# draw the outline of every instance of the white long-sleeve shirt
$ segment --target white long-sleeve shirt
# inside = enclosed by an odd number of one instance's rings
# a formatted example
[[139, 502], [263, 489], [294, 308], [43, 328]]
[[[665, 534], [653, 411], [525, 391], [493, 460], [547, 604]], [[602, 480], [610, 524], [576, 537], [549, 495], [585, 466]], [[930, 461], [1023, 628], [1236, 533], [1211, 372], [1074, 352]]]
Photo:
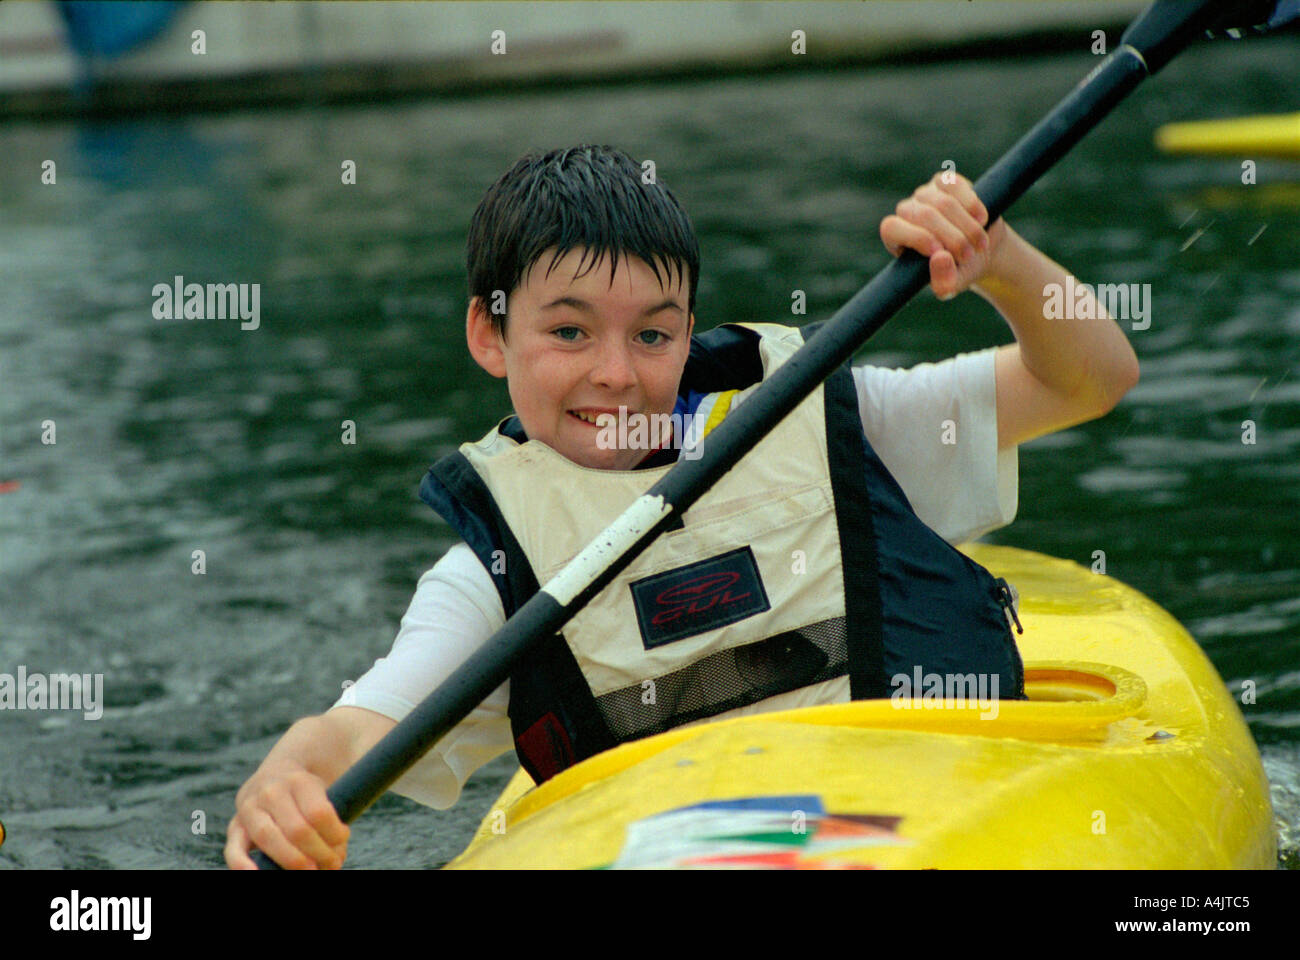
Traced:
[[[1012, 522], [1018, 506], [1018, 448], [998, 449], [994, 347], [935, 364], [927, 363], [904, 370], [865, 366], [853, 368], [862, 422], [871, 446], [900, 485], [920, 519], [952, 544], [965, 542]], [[457, 543], [421, 578], [390, 652], [346, 690], [335, 705], [367, 708], [399, 722], [505, 623], [504, 608], [490, 576], [466, 543]], [[514, 746], [509, 718], [507, 681], [392, 786], [393, 791], [441, 810], [453, 806], [471, 773]], [[719, 716], [726, 716], [849, 700], [846, 677], [801, 691], [795, 691]]]

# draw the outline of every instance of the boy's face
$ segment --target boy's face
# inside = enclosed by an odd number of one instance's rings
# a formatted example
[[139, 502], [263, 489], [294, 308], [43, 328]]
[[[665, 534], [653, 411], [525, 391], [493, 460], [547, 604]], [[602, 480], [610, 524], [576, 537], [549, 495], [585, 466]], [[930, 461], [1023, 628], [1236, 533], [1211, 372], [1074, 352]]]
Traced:
[[[580, 466], [601, 469], [631, 469], [649, 454], [649, 449], [602, 448], [597, 437], [612, 434], [593, 423], [601, 413], [617, 415], [623, 406], [629, 415], [671, 414], [689, 351], [694, 315], [687, 316], [688, 279], [659, 268], [666, 285], [662, 288], [649, 266], [639, 258], [620, 255], [612, 283], [607, 254], [592, 268], [589, 256], [583, 277], [575, 276], [587, 250], [575, 247], [546, 275], [554, 250], [545, 251], [508, 299], [508, 321], [505, 339], [496, 334], [481, 298], [472, 300], [467, 318], [467, 337], [473, 358], [493, 376], [506, 377], [513, 406], [529, 439], [540, 440]], [[635, 436], [630, 423], [623, 436]]]

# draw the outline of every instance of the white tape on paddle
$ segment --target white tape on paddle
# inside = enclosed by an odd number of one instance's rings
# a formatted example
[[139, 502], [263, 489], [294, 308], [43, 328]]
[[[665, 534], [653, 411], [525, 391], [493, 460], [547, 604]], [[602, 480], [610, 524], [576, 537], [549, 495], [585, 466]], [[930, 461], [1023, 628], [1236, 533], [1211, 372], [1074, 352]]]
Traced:
[[566, 606], [602, 572], [672, 510], [662, 496], [642, 495], [556, 575], [541, 588], [562, 606]]

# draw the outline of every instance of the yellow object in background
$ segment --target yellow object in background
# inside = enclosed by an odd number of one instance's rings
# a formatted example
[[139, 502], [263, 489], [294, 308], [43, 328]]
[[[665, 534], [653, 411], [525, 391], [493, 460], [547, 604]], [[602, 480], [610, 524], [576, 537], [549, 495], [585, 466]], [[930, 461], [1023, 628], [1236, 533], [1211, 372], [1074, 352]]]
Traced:
[[449, 866], [457, 868], [592, 868], [614, 866], [735, 866], [805, 868], [1273, 868], [1277, 857], [1269, 790], [1256, 745], [1231, 694], [1195, 641], [1170, 615], [1131, 587], [1067, 561], [1008, 547], [967, 545], [964, 552], [1019, 588], [1028, 701], [999, 701], [994, 710], [971, 701], [874, 700], [766, 714], [681, 728], [620, 746], [566, 770], [537, 789], [521, 770], [489, 813], [467, 850]]
[[1155, 136], [1156, 147], [1167, 153], [1194, 153], [1279, 158], [1300, 160], [1300, 113], [1281, 115], [1271, 115], [1167, 124], [1157, 129]]

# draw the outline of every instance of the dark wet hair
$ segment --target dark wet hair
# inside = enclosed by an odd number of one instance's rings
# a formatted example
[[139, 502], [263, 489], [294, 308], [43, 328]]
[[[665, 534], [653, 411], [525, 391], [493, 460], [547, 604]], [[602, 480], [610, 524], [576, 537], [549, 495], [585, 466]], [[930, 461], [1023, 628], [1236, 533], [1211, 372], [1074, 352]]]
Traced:
[[[501, 289], [508, 298], [546, 249], [557, 247], [546, 273], [574, 247], [587, 247], [577, 275], [586, 274], [607, 253], [612, 277], [619, 255], [634, 255], [650, 266], [662, 286], [661, 265], [688, 277], [688, 314], [693, 312], [699, 273], [699, 246], [691, 222], [674, 195], [662, 182], [642, 183], [642, 167], [619, 148], [586, 144], [541, 153], [533, 152], [519, 159], [485, 194], [472, 217], [467, 242], [468, 293], [483, 299], [495, 328], [504, 336], [507, 316], [491, 312], [493, 293]], [[581, 269], [589, 253], [592, 267]]]

